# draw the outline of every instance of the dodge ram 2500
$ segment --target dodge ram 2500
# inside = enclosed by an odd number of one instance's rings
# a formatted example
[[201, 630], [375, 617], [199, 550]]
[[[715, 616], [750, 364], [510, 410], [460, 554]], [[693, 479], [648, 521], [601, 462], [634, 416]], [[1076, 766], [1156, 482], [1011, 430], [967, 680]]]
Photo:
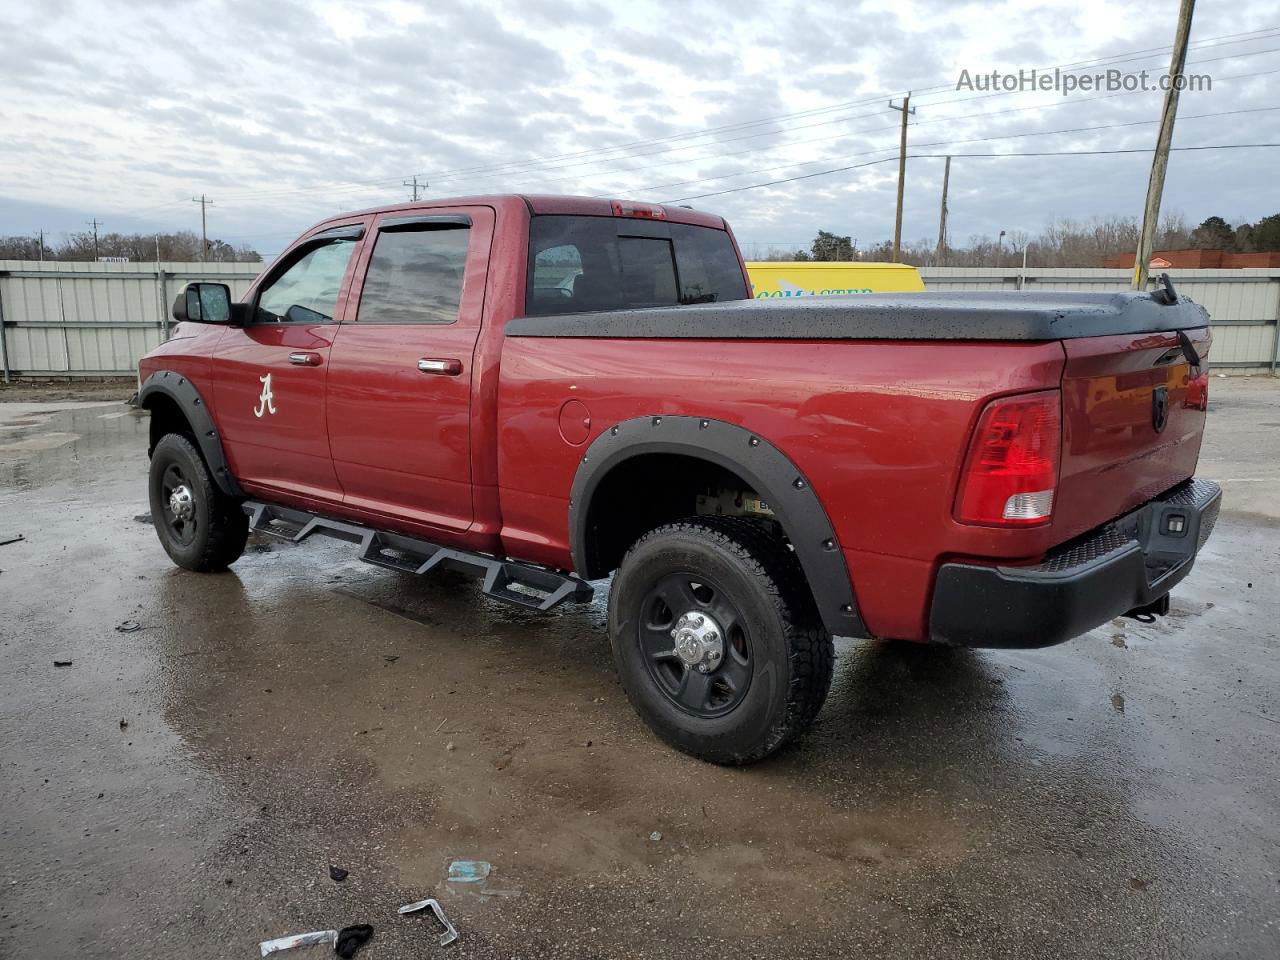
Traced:
[[592, 597], [592, 583], [612, 576], [608, 608], [611, 643], [623, 687], [643, 719], [671, 745], [717, 763], [749, 763], [781, 747], [814, 719], [832, 679], [833, 635], [971, 646], [1038, 647], [1075, 637], [1119, 615], [1158, 616], [1213, 528], [1221, 491], [1194, 476], [1205, 418], [1207, 314], [1166, 284], [1152, 293], [916, 294], [754, 300], [734, 238], [722, 218], [679, 207], [569, 197], [491, 196], [400, 205], [330, 218], [305, 233], [264, 271], [239, 303], [221, 283], [191, 283], [174, 302], [174, 335], [140, 361], [140, 404], [151, 412], [149, 495], [157, 534], [174, 562], [193, 571], [223, 570], [240, 556], [251, 530], [301, 540], [317, 532], [350, 541], [370, 563], [422, 575], [441, 565], [479, 573], [485, 594], [537, 610]]

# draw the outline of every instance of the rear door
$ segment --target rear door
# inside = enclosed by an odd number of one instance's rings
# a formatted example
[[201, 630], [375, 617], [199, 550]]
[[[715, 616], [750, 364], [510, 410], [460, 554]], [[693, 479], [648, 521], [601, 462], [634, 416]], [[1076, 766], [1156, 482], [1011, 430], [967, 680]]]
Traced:
[[332, 349], [327, 389], [327, 417], [334, 464], [346, 505], [451, 531], [463, 530], [473, 522], [470, 420], [473, 356], [482, 318], [495, 212], [489, 207], [462, 207], [387, 213], [375, 221], [357, 272], [360, 278]]
[[293, 246], [250, 293], [248, 324], [227, 330], [216, 348], [213, 362], [217, 420], [232, 471], [247, 490], [260, 489], [270, 495], [287, 494], [325, 501], [340, 501], [341, 493], [329, 449], [325, 417], [325, 385], [331, 346], [348, 293], [364, 224], [356, 223], [325, 230]]
[[[1064, 434], [1059, 492], [1054, 507], [1055, 517], [1070, 518], [1071, 527], [1056, 531], [1066, 540], [1133, 509], [1194, 474], [1206, 416], [1202, 397], [1191, 383], [1204, 384], [1203, 368], [1194, 370], [1175, 333], [1162, 333], [1063, 340], [1067, 359], [1062, 384]], [[1209, 330], [1186, 330], [1195, 351], [1204, 359], [1210, 347]]]

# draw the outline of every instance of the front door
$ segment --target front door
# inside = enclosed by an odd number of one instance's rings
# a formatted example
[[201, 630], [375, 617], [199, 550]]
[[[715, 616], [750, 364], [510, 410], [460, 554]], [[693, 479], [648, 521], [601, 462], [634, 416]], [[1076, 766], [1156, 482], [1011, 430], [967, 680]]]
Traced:
[[325, 230], [298, 243], [249, 295], [249, 320], [244, 327], [228, 329], [214, 353], [215, 410], [231, 470], [246, 490], [268, 496], [289, 495], [324, 501], [340, 502], [342, 494], [329, 450], [325, 418], [325, 384], [332, 343], [346, 299], [362, 225]]
[[328, 428], [335, 469], [348, 506], [449, 531], [465, 530], [473, 521], [470, 421], [473, 354], [481, 324], [494, 215], [488, 206], [392, 212], [379, 216], [365, 244], [352, 301], [332, 347], [327, 390]]

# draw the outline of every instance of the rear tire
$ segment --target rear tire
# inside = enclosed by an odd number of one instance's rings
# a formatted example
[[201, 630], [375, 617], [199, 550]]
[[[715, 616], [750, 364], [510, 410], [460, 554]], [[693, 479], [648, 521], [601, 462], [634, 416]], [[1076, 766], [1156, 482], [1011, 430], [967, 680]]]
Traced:
[[171, 433], [162, 437], [153, 450], [149, 474], [149, 497], [153, 523], [164, 549], [178, 566], [196, 572], [223, 571], [243, 554], [248, 536], [248, 519], [237, 500], [226, 496], [217, 488], [201, 455], [186, 436]]
[[695, 517], [654, 529], [635, 543], [622, 561], [609, 597], [609, 625], [614, 657], [625, 692], [638, 713], [663, 740], [680, 750], [710, 762], [735, 765], [758, 761], [784, 746], [812, 723], [829, 690], [834, 658], [832, 639], [821, 623], [797, 559], [784, 542], [761, 525], [741, 518]]

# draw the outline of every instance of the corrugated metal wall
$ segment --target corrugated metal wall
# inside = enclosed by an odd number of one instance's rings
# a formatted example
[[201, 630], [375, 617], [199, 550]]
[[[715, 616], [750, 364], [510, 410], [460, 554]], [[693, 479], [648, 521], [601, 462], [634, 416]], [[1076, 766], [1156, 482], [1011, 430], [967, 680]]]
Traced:
[[[261, 267], [257, 264], [181, 263], [148, 264], [0, 261], [1, 362], [8, 376], [83, 376], [128, 375], [136, 371], [136, 359], [167, 337], [169, 307], [178, 290], [188, 281], [204, 279], [228, 282], [235, 297], [242, 295]], [[1275, 372], [1280, 359], [1277, 320], [1280, 315], [1280, 271], [1265, 269], [1168, 271], [1178, 289], [1206, 306], [1213, 320], [1212, 365], [1229, 372]], [[1128, 270], [1053, 268], [1028, 270], [1022, 285], [1025, 290], [1099, 291], [1128, 289]], [[921, 269], [928, 290], [1018, 290], [1019, 270], [934, 267]]]
[[[1280, 272], [1273, 269], [1172, 269], [1167, 271], [1177, 290], [1205, 306], [1211, 317], [1214, 340], [1210, 365], [1222, 372], [1254, 373], [1275, 372], [1280, 358], [1277, 319], [1280, 315]], [[1027, 291], [1055, 291], [1098, 292], [1129, 289], [1131, 271], [1087, 268], [1028, 268], [1021, 287]], [[928, 290], [978, 291], [1019, 290], [1021, 270], [1013, 269], [928, 267], [920, 270]]]
[[228, 282], [234, 296], [242, 295], [261, 267], [257, 264], [233, 263], [168, 263], [156, 264], [0, 261], [0, 318], [3, 322], [3, 348], [0, 359], [9, 376], [83, 376], [128, 375], [136, 370], [136, 360], [167, 337], [169, 308], [176, 293], [189, 281], [202, 279]]

